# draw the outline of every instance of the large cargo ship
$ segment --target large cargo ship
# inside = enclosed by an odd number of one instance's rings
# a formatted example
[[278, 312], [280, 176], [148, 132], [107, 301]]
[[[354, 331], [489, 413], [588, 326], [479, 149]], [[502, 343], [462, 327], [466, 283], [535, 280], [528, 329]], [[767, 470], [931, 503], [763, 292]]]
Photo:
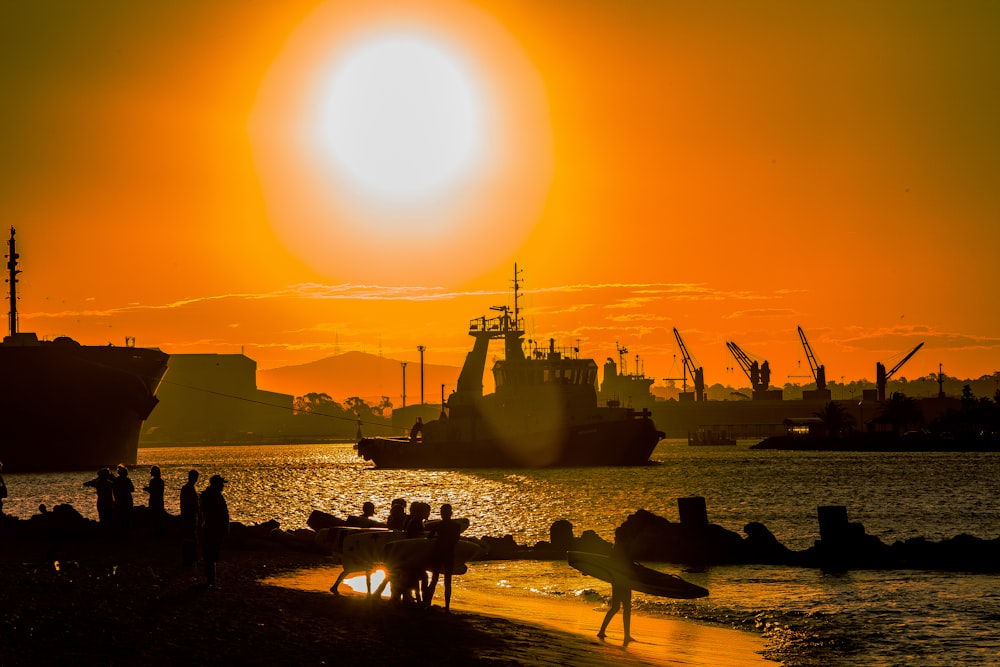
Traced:
[[18, 331], [17, 296], [18, 255], [15, 246], [15, 229], [11, 228], [7, 260], [10, 306], [9, 333], [0, 344], [0, 456], [5, 472], [92, 470], [121, 463], [135, 465], [141, 425], [157, 403], [155, 392], [166, 370], [168, 355], [160, 350], [135, 347], [131, 340], [123, 346], [87, 346], [67, 337], [41, 341], [36, 334]]
[[[410, 438], [361, 438], [357, 445], [358, 454], [381, 468], [522, 468], [644, 465], [663, 434], [657, 430], [648, 412], [619, 406], [599, 406], [597, 396], [597, 366], [593, 359], [580, 358], [557, 351], [551, 339], [547, 350], [534, 349], [524, 355], [524, 331], [518, 305], [518, 274], [515, 266], [513, 312], [506, 306], [492, 308], [500, 315], [473, 319], [468, 332], [476, 340], [459, 375], [456, 389], [442, 406], [441, 416], [415, 429]], [[504, 340], [505, 356], [494, 363], [495, 393], [483, 395], [483, 376], [490, 340]]]

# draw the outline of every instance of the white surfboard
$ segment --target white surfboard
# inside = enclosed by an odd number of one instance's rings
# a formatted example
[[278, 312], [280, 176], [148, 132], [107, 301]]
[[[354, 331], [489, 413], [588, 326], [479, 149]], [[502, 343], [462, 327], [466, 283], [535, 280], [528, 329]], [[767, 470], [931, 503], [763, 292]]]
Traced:
[[367, 531], [352, 532], [344, 537], [341, 552], [342, 563], [344, 571], [348, 573], [363, 572], [370, 572], [385, 562], [385, 548], [389, 543], [405, 539], [405, 533], [399, 531], [377, 530], [365, 530]]

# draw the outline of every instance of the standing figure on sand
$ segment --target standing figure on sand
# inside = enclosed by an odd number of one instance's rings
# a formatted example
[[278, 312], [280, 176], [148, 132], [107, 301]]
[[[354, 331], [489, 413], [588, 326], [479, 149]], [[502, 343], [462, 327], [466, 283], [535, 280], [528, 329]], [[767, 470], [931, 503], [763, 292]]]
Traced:
[[206, 581], [209, 588], [213, 590], [217, 589], [216, 580], [216, 564], [220, 558], [223, 541], [229, 532], [230, 517], [227, 504], [222, 492], [226, 481], [221, 475], [214, 475], [210, 478], [208, 487], [200, 494], [201, 506], [203, 558], [205, 567]]
[[[624, 585], [616, 582], [612, 582], [612, 596], [609, 609], [596, 636], [602, 640], [606, 638], [606, 630], [612, 619], [621, 607], [622, 612], [624, 633], [623, 646], [635, 640], [630, 636], [632, 590]], [[612, 553], [612, 558], [620, 562], [622, 566], [631, 567], [633, 563], [627, 543], [623, 538], [622, 530], [620, 526], [615, 532], [615, 541]]]
[[98, 514], [100, 526], [106, 531], [110, 530], [114, 517], [114, 510], [115, 506], [113, 484], [111, 477], [111, 471], [107, 468], [103, 468], [97, 471], [97, 478], [83, 482], [83, 486], [94, 488], [96, 492], [96, 507]]
[[435, 544], [431, 554], [432, 573], [430, 582], [423, 594], [423, 606], [430, 606], [440, 574], [444, 573], [444, 591], [445, 611], [450, 611], [450, 603], [452, 587], [452, 576], [454, 571], [455, 551], [463, 528], [456, 522], [452, 520], [452, 505], [445, 503], [440, 508], [441, 521], [434, 525], [429, 531], [428, 537], [435, 539]]
[[194, 566], [197, 561], [197, 549], [198, 531], [201, 520], [200, 504], [196, 484], [199, 477], [199, 471], [193, 469], [188, 471], [188, 481], [182, 487], [180, 493], [180, 507], [182, 562], [185, 566]]
[[154, 465], [150, 469], [150, 480], [142, 490], [149, 495], [148, 502], [149, 517], [151, 532], [155, 535], [161, 535], [164, 529], [165, 513], [164, 494], [165, 496], [165, 484], [162, 478], [161, 471], [158, 466]]
[[[422, 593], [427, 587], [426, 570], [411, 563], [409, 566], [390, 568], [389, 575], [392, 599], [396, 601], [420, 603]], [[430, 517], [430, 505], [419, 501], [415, 501], [410, 504], [409, 513], [406, 519], [404, 532], [407, 539], [425, 538], [424, 522]]]
[[129, 476], [128, 468], [123, 464], [119, 464], [117, 468], [117, 476], [113, 481], [114, 511], [116, 518], [116, 527], [121, 536], [127, 536], [131, 529], [133, 505], [134, 507], [133, 495], [135, 488]]

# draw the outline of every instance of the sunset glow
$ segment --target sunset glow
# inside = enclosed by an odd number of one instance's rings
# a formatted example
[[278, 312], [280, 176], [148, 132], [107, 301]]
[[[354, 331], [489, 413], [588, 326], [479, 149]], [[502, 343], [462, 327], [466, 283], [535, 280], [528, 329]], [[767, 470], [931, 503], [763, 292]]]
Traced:
[[476, 88], [456, 57], [421, 36], [386, 34], [359, 45], [335, 68], [316, 118], [317, 139], [346, 178], [356, 182], [375, 203], [409, 203], [436, 196], [474, 169], [484, 147], [483, 108]]
[[[802, 325], [831, 380], [874, 379], [875, 367], [926, 344], [899, 375], [977, 377], [1000, 370], [1000, 316], [994, 266], [1000, 242], [1000, 160], [997, 7], [981, 4], [748, 5], [743, 3], [529, 3], [504, 0], [302, 1], [254, 5], [143, 3], [122, 12], [59, 3], [62, 12], [24, 3], [3, 12], [4, 41], [0, 220], [17, 228], [22, 272], [18, 291], [22, 328], [50, 337], [67, 334], [87, 344], [123, 343], [126, 336], [172, 353], [245, 351], [263, 370], [356, 350], [412, 362], [425, 344], [427, 363], [461, 365], [470, 344], [468, 321], [507, 301], [514, 261], [523, 268], [527, 336], [604, 361], [626, 346], [629, 366], [657, 379], [679, 376], [674, 326], [713, 382], [747, 386], [724, 342], [731, 341], [771, 363], [774, 384], [803, 383], [808, 372], [795, 328]], [[395, 377], [382, 390], [399, 401]]]
[[250, 134], [271, 225], [287, 248], [323, 277], [386, 284], [456, 284], [476, 276], [486, 267], [508, 260], [538, 221], [549, 184], [550, 161], [545, 98], [533, 69], [510, 35], [491, 18], [461, 3], [431, 3], [419, 10], [409, 5], [386, 5], [363, 11], [344, 3], [321, 4], [295, 31], [268, 70], [251, 116]]

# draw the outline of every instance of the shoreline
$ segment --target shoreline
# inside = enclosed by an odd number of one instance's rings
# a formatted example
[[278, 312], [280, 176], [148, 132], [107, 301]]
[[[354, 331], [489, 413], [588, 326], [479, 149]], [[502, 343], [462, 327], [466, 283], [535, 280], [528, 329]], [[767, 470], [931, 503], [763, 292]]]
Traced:
[[[549, 663], [585, 665], [659, 665], [668, 667], [693, 666], [715, 667], [719, 665], [730, 667], [777, 667], [780, 663], [764, 658], [765, 643], [761, 637], [743, 631], [681, 618], [669, 618], [645, 615], [634, 611], [632, 615], [632, 635], [636, 639], [627, 646], [622, 645], [623, 634], [620, 614], [611, 622], [606, 641], [597, 640], [596, 633], [606, 609], [573, 601], [499, 593], [481, 588], [456, 586], [452, 599], [453, 615], [474, 615], [525, 625], [539, 633], [552, 632], [567, 639], [564, 645], [550, 649], [544, 656], [537, 656], [521, 664]], [[266, 579], [263, 584], [315, 593], [328, 593], [329, 585], [342, 570], [337, 564], [323, 567], [296, 570]], [[369, 601], [362, 592], [354, 593], [345, 585], [341, 598], [361, 601], [379, 608], [393, 606], [387, 601]], [[347, 583], [364, 589], [364, 576], [348, 578]], [[439, 591], [434, 608], [428, 613], [444, 615]], [[425, 612], [418, 610], [403, 610], [410, 615], [420, 619]], [[523, 633], [533, 631], [521, 629], [518, 633], [519, 641], [523, 641]]]
[[[200, 569], [182, 566], [179, 539], [135, 536], [128, 540], [86, 538], [62, 540], [18, 538], [0, 535], [0, 578], [4, 583], [0, 628], [4, 665], [148, 665], [203, 664], [210, 661], [256, 665], [516, 664], [521, 665], [571, 664], [592, 667], [603, 665], [777, 665], [757, 654], [764, 642], [748, 633], [681, 620], [651, 619], [633, 614], [635, 642], [622, 649], [620, 617], [613, 622], [608, 641], [600, 642], [593, 636], [602, 616], [591, 607], [554, 601], [524, 601], [489, 593], [456, 588], [451, 615], [438, 608], [422, 610], [369, 600], [362, 596], [332, 596], [327, 589], [341, 568], [332, 557], [259, 539], [243, 548], [225, 549], [218, 567], [219, 590], [208, 590]], [[308, 578], [310, 586], [277, 586], [273, 578]], [[580, 620], [559, 616], [571, 609]]]

